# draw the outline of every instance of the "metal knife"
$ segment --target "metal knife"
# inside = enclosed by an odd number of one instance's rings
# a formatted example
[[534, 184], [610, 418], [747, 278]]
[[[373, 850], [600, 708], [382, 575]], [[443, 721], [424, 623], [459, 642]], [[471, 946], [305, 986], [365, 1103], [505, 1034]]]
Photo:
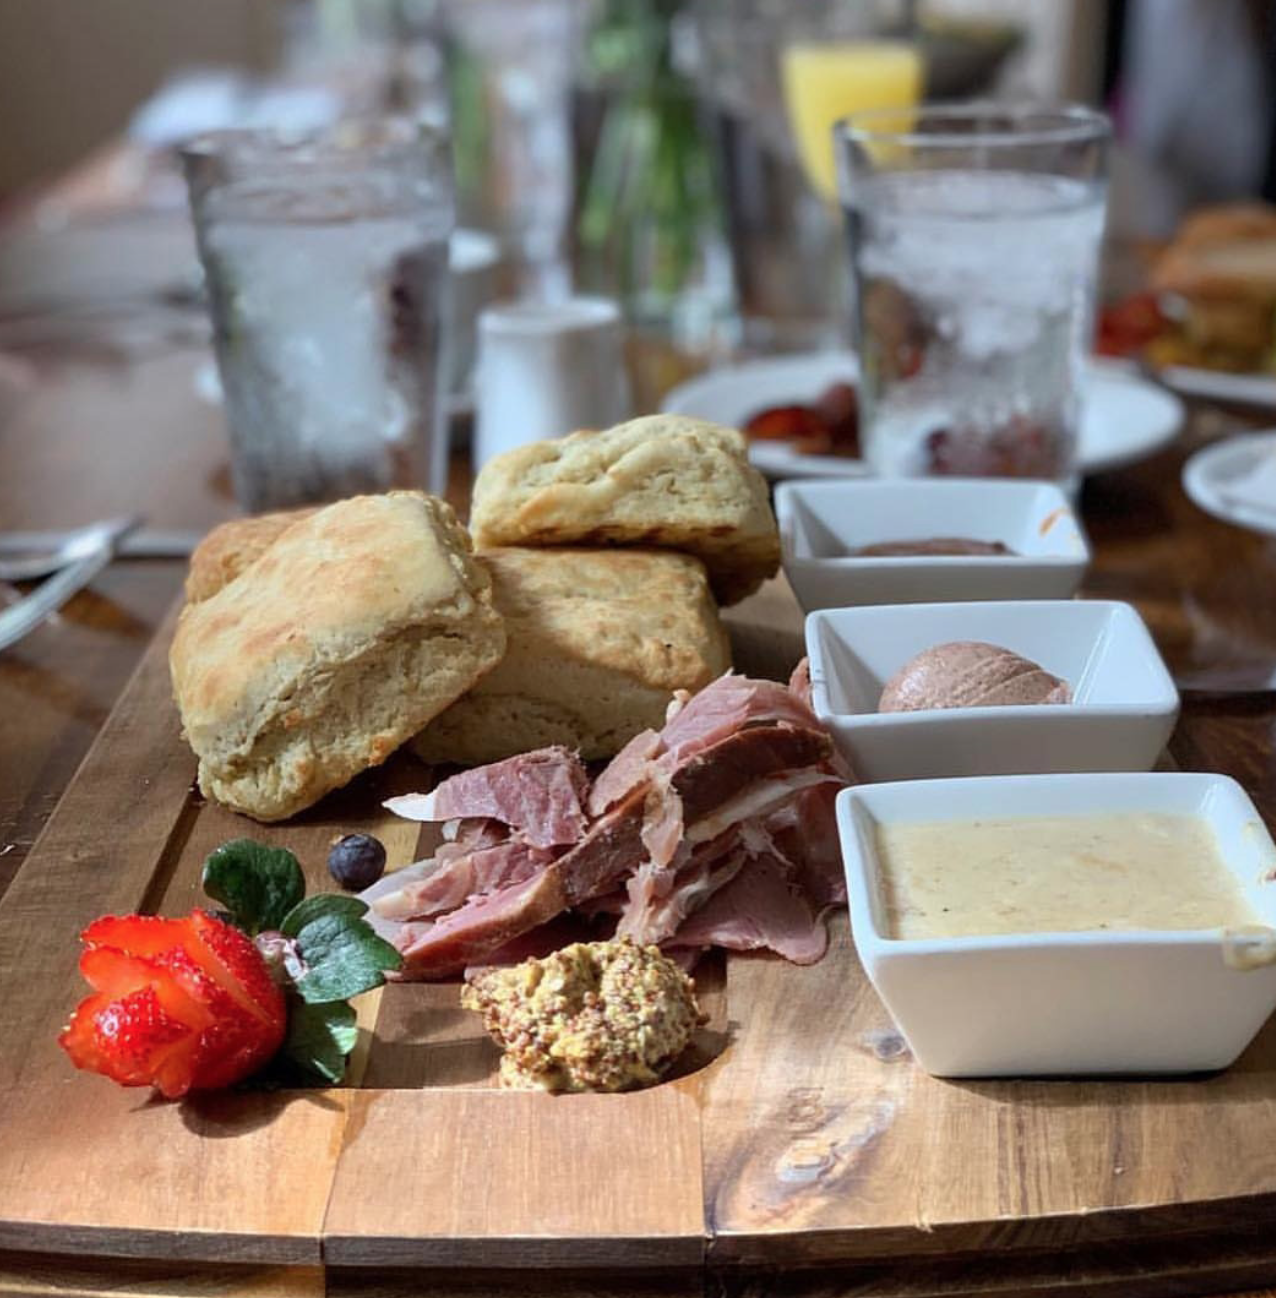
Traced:
[[[121, 557], [138, 558], [187, 558], [203, 536], [201, 531], [139, 529], [125, 536], [116, 553]], [[55, 552], [71, 534], [67, 531], [14, 531], [0, 533], [0, 558], [20, 557], [33, 553]]]
[[142, 520], [137, 516], [103, 525], [100, 544], [89, 553], [65, 567], [26, 596], [0, 613], [0, 651], [13, 645], [65, 604], [71, 597], [89, 584], [113, 559], [123, 539], [139, 527]]

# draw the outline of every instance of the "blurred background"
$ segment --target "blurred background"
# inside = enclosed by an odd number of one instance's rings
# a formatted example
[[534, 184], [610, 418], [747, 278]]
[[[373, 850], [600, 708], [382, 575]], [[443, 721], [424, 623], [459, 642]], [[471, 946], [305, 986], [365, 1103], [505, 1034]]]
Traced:
[[[574, 291], [602, 293], [621, 302], [627, 322], [702, 355], [742, 348], [788, 350], [837, 341], [841, 221], [833, 199], [828, 123], [851, 109], [882, 102], [981, 97], [1081, 102], [1110, 109], [1117, 125], [1108, 233], [1131, 241], [1164, 239], [1193, 205], [1267, 193], [1272, 183], [1272, 5], [1246, 0], [216, 0], [44, 0], [40, 5], [4, 0], [0, 23], [0, 216], [20, 216], [0, 245], [0, 305], [55, 300], [63, 290], [110, 296], [120, 262], [145, 262], [153, 290], [174, 306], [197, 289], [175, 144], [203, 130], [230, 125], [304, 127], [389, 108], [450, 127], [461, 232], [452, 254], [461, 296], [457, 383], [466, 381], [465, 319], [495, 295], [552, 298]], [[113, 215], [126, 210], [155, 220], [111, 230]]]

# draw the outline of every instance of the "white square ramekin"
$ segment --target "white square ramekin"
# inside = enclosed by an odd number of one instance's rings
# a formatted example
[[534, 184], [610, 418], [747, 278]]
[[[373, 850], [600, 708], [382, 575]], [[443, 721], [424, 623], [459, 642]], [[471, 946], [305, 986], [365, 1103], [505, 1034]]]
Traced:
[[906, 940], [889, 938], [880, 889], [875, 824], [1129, 812], [1179, 812], [1204, 816], [1217, 837], [1220, 854], [1265, 927], [1227, 939], [1239, 955], [1276, 957], [1276, 847], [1249, 797], [1230, 777], [1186, 772], [1117, 775], [1054, 775], [923, 781], [852, 787], [839, 794], [837, 810], [854, 940], [863, 967], [922, 1068], [935, 1075], [952, 1077], [1195, 1072], [1226, 1067], [1236, 1059], [1276, 1007], [1276, 962], [1242, 970], [1226, 960], [1223, 930], [1029, 933], [1001, 936]]
[[[1173, 730], [1179, 707], [1178, 693], [1143, 621], [1131, 606], [1118, 602], [1049, 600], [898, 605], [816, 611], [806, 618], [806, 642], [811, 674], [813, 706], [861, 780], [895, 780], [951, 776], [1151, 769]], [[1065, 704], [956, 708], [887, 713], [876, 711], [883, 684], [909, 659], [929, 647], [952, 641], [984, 641], [1022, 655], [1070, 683], [1074, 702]]]
[[[793, 481], [776, 486], [775, 501], [785, 571], [803, 610], [870, 604], [971, 600], [1068, 598], [1076, 591], [1089, 563], [1089, 549], [1083, 531], [1065, 495], [1057, 486], [1044, 482], [984, 479]], [[1017, 553], [1004, 556], [926, 556], [860, 557], [852, 552], [869, 543], [955, 537], [1005, 544]]]

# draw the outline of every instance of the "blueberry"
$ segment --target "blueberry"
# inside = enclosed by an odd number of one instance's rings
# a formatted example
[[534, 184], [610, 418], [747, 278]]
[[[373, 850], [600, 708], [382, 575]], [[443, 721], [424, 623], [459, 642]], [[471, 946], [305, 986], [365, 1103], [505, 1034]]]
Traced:
[[351, 891], [360, 891], [369, 887], [382, 876], [386, 862], [385, 848], [379, 840], [372, 836], [356, 833], [339, 838], [331, 847], [328, 858], [328, 867], [333, 877], [342, 888]]

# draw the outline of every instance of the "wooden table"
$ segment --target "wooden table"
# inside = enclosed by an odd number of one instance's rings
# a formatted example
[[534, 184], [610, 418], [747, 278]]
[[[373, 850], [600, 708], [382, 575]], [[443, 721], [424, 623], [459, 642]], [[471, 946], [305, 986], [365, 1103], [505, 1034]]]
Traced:
[[[68, 526], [113, 513], [141, 508], [152, 526], [203, 529], [235, 511], [227, 487], [220, 412], [197, 399], [193, 380], [204, 350], [158, 337], [117, 356], [102, 337], [55, 341], [21, 351], [16, 396], [0, 396], [0, 528]], [[1184, 453], [1219, 434], [1260, 421], [1198, 405], [1182, 444], [1137, 467], [1090, 480], [1081, 503], [1096, 553], [1085, 595], [1132, 600], [1147, 619], [1173, 671], [1198, 670], [1236, 659], [1276, 661], [1276, 544], [1208, 519], [1186, 500], [1178, 484]], [[11, 881], [180, 588], [181, 561], [119, 561], [54, 620], [0, 657], [0, 896]], [[1183, 768], [1231, 773], [1249, 790], [1269, 824], [1276, 825], [1276, 696], [1188, 697], [1170, 751]], [[0, 1254], [0, 1293], [117, 1293], [89, 1263]], [[234, 1275], [177, 1265], [129, 1268], [129, 1292], [194, 1294], [238, 1292]], [[837, 1280], [810, 1275], [768, 1279], [766, 1292], [892, 1293], [890, 1276], [844, 1288]], [[1239, 1260], [1209, 1257], [1203, 1247], [1198, 1270], [1215, 1278], [1216, 1291], [1276, 1275]], [[318, 1293], [323, 1282], [304, 1270], [254, 1275], [253, 1293]], [[557, 1280], [553, 1290], [603, 1294], [666, 1292], [656, 1281]], [[385, 1276], [360, 1292], [410, 1292]], [[139, 247], [138, 230], [116, 220], [118, 236], [131, 248]], [[110, 257], [111, 234], [99, 231], [93, 252]], [[996, 1275], [989, 1261], [987, 1292], [1011, 1292]], [[475, 1282], [471, 1292], [497, 1292], [496, 1281]], [[1189, 1274], [1182, 1291], [1201, 1292]]]

